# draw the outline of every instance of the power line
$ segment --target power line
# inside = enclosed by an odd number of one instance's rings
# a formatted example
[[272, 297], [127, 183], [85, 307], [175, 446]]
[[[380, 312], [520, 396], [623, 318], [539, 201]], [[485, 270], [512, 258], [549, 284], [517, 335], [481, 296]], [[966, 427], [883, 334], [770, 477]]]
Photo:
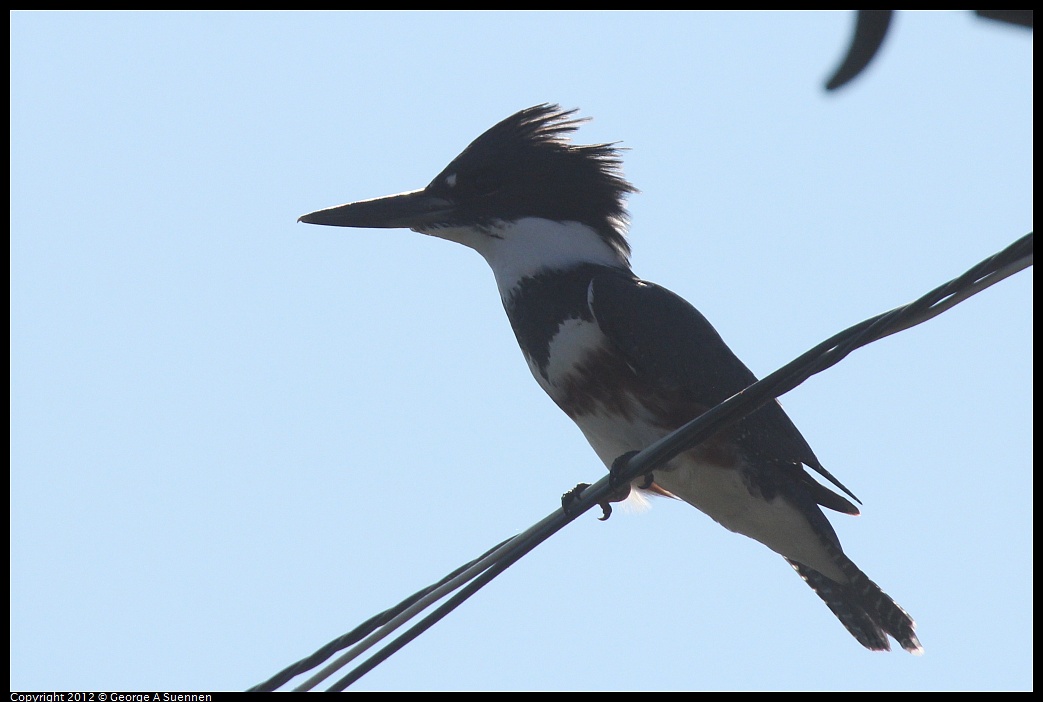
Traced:
[[295, 689], [309, 690], [442, 599], [450, 598], [332, 685], [329, 690], [343, 690], [422, 633], [516, 561], [593, 506], [604, 502], [615, 487], [648, 473], [775, 398], [791, 390], [811, 376], [829, 368], [860, 347], [925, 322], [996, 283], [1033, 264], [1033, 233], [1029, 233], [998, 253], [986, 259], [959, 276], [912, 302], [866, 320], [837, 334], [653, 444], [617, 463], [612, 473], [583, 490], [565, 508], [559, 508], [525, 532], [504, 541], [477, 558], [391, 608], [375, 616], [248, 691], [274, 691], [296, 676], [314, 669], [342, 649], [351, 648]]

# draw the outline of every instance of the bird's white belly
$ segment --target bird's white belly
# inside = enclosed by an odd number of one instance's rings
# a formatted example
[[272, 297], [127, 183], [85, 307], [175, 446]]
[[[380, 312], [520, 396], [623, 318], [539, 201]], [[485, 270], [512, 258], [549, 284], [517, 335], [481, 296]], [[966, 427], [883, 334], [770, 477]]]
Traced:
[[[753, 497], [744, 483], [740, 471], [734, 466], [716, 465], [706, 459], [703, 451], [697, 447], [683, 454], [654, 472], [655, 483], [670, 493], [694, 506], [730, 530], [747, 533], [743, 527], [748, 520], [752, 502], [762, 502]], [[631, 451], [641, 450], [668, 433], [648, 425], [618, 420], [608, 416], [590, 415], [577, 419], [577, 424], [606, 467], [610, 467], [618, 457]], [[634, 485], [640, 485], [644, 478], [634, 480]]]
[[[744, 481], [740, 467], [717, 465], [705, 459], [707, 454], [698, 447], [688, 451], [653, 473], [655, 484], [693, 506], [729, 530], [750, 537], [783, 556], [800, 562], [839, 582], [846, 582], [847, 578], [838, 567], [803, 513], [781, 495], [769, 501], [752, 494]], [[630, 451], [643, 449], [666, 433], [635, 427], [632, 423], [615, 421], [607, 417], [586, 416], [576, 422], [604, 464], [609, 468], [617, 457]], [[634, 481], [634, 485], [641, 485], [642, 478]]]

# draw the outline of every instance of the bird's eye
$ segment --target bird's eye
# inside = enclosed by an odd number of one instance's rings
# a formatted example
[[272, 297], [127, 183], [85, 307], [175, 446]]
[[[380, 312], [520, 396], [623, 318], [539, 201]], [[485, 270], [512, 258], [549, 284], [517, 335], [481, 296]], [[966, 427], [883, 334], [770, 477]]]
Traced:
[[493, 194], [501, 189], [502, 180], [496, 173], [468, 172], [461, 174], [457, 170], [447, 174], [436, 181], [432, 185], [446, 191], [455, 191], [458, 197], [481, 197]]
[[469, 179], [468, 184], [468, 188], [472, 191], [474, 195], [481, 196], [490, 195], [500, 190], [502, 186], [502, 180], [494, 174], [490, 173], [478, 173]]

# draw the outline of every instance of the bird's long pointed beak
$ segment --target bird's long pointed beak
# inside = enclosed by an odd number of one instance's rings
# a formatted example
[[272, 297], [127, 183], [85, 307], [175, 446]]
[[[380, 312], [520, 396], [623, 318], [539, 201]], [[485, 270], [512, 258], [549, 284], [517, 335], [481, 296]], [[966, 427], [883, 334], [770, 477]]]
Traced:
[[416, 228], [442, 221], [452, 208], [452, 203], [445, 199], [433, 196], [424, 189], [355, 202], [316, 211], [299, 217], [298, 222], [322, 225], [361, 228]]

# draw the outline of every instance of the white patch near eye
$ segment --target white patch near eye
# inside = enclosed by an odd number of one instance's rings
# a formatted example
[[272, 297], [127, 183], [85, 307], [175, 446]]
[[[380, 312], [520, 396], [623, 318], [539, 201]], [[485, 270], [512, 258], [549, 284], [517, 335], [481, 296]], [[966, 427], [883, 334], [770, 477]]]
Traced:
[[447, 187], [452, 188], [456, 187], [457, 179], [457, 173], [452, 173], [445, 177], [445, 183]]

